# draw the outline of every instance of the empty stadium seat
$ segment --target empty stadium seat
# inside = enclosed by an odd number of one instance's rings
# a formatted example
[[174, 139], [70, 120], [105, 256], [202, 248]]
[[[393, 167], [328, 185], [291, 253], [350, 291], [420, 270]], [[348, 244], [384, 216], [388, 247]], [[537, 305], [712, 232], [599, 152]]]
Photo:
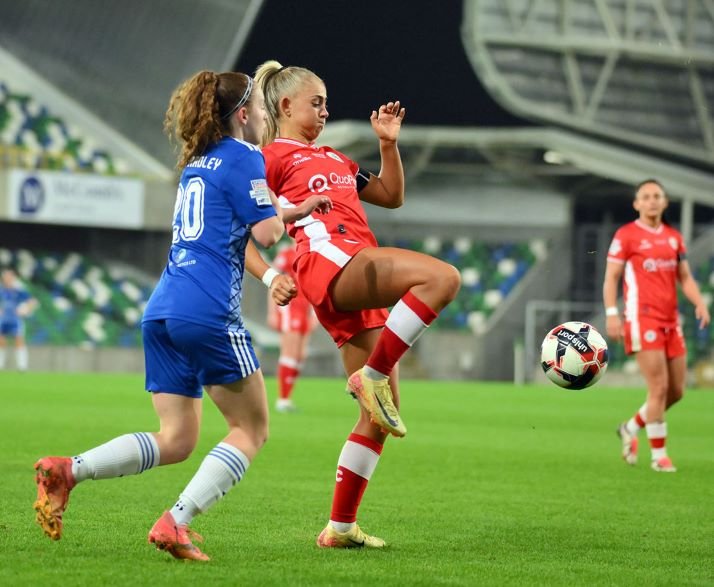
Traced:
[[471, 330], [478, 333], [482, 331], [488, 318], [510, 293], [537, 260], [543, 258], [547, 252], [545, 243], [538, 241], [519, 243], [487, 243], [473, 240], [468, 237], [460, 237], [453, 239], [443, 239], [433, 236], [422, 239], [380, 239], [380, 244], [387, 246], [394, 246], [422, 252], [441, 259], [455, 266], [460, 271], [462, 278], [462, 287], [456, 299], [441, 312], [433, 327], [441, 329]]
[[27, 321], [27, 336], [30, 344], [43, 344], [97, 346], [137, 346], [141, 344], [141, 334], [138, 324], [144, 308], [152, 289], [152, 284], [138, 282], [119, 266], [107, 266], [81, 254], [35, 253], [24, 250], [12, 251], [0, 250], [0, 262], [15, 266], [21, 279], [28, 290], [39, 302], [39, 308]]
[[91, 140], [76, 129], [72, 128], [52, 113], [49, 106], [39, 103], [35, 97], [12, 91], [5, 82], [0, 81], [0, 144], [5, 145], [3, 156], [8, 164], [26, 167], [72, 171], [85, 171], [111, 175], [126, 172], [127, 166], [121, 161], [115, 160], [109, 152], [92, 144]]

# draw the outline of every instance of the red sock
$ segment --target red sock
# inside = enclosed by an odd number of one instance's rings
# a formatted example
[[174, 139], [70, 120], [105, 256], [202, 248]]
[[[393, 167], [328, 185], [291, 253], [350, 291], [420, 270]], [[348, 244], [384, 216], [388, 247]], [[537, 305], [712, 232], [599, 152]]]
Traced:
[[648, 438], [651, 449], [660, 449], [665, 447], [666, 442], [666, 438], [662, 437], [658, 438]]
[[655, 459], [659, 459], [667, 456], [666, 449], [667, 425], [665, 422], [656, 422], [646, 425], [646, 430], [650, 446], [652, 458]]
[[377, 464], [384, 445], [364, 436], [352, 433], [348, 438], [339, 457], [336, 477], [336, 481], [330, 520], [336, 522], [352, 523], [356, 521], [357, 511], [369, 480]]
[[646, 424], [646, 423], [639, 411], [633, 416], [633, 417], [636, 423], [640, 428], [644, 428]]
[[295, 382], [300, 372], [297, 362], [294, 359], [285, 357], [280, 357], [278, 364], [278, 377], [279, 395], [280, 399], [289, 399], [291, 395]]
[[395, 365], [404, 354], [414, 343], [427, 327], [436, 318], [437, 313], [421, 301], [409, 291], [399, 300], [390, 313], [385, 326], [366, 364], [373, 369], [386, 376], [390, 374]]

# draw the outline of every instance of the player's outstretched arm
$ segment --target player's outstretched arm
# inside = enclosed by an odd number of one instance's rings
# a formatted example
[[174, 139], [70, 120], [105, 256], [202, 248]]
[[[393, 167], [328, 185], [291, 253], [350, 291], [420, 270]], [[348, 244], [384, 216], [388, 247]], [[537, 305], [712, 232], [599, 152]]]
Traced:
[[700, 328], [704, 328], [711, 322], [710, 314], [707, 305], [703, 299], [700, 290], [696, 281], [691, 273], [688, 262], [685, 259], [679, 262], [679, 277], [683, 293], [687, 298], [695, 307], [695, 316], [699, 323]]
[[381, 106], [378, 110], [372, 112], [370, 119], [371, 124], [380, 144], [381, 168], [378, 176], [371, 176], [368, 184], [360, 192], [360, 199], [369, 203], [386, 208], [397, 208], [403, 205], [405, 196], [404, 189], [404, 173], [400, 154], [398, 149], [397, 142], [405, 112], [398, 100]]
[[621, 319], [619, 315], [616, 311], [610, 314], [609, 308], [617, 308], [617, 296], [619, 283], [623, 273], [624, 267], [621, 263], [607, 262], [603, 286], [603, 299], [606, 310], [606, 330], [608, 338], [614, 341], [619, 341], [622, 336], [623, 327]]
[[281, 208], [283, 221], [286, 225], [305, 218], [314, 212], [321, 214], [327, 214], [332, 208], [332, 201], [328, 196], [320, 195], [313, 195], [309, 197], [298, 206]]

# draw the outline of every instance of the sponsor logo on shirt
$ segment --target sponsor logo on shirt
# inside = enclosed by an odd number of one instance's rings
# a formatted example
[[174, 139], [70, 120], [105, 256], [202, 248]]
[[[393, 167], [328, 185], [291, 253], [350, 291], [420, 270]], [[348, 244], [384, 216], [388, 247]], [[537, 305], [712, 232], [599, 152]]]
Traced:
[[187, 258], [189, 251], [184, 248], [180, 248], [176, 253], [173, 259], [170, 259], [170, 263], [177, 267], [181, 267], [193, 265], [197, 263], [197, 259]]
[[271, 205], [271, 201], [269, 191], [266, 180], [261, 178], [262, 179], [257, 179], [251, 180], [251, 184], [252, 188], [249, 192], [250, 197], [256, 200], [256, 204], [259, 206]]
[[308, 188], [311, 192], [321, 193], [325, 191], [331, 190], [328, 184], [327, 176], [320, 174], [316, 174], [311, 177], [308, 181]]
[[342, 175], [335, 172], [332, 172], [327, 176], [320, 174], [313, 175], [308, 181], [308, 189], [313, 192], [320, 193], [334, 189], [329, 186], [334, 186], [338, 189], [343, 189], [356, 190], [357, 183], [355, 177], [350, 174], [346, 174]]
[[648, 258], [643, 261], [642, 266], [644, 270], [649, 272], [666, 271], [672, 271], [676, 270], [677, 264], [677, 260], [673, 259], [660, 259]]
[[296, 166], [307, 161], [308, 161], [312, 160], [310, 156], [298, 154], [294, 154], [293, 157], [295, 159], [292, 163], [292, 166]]

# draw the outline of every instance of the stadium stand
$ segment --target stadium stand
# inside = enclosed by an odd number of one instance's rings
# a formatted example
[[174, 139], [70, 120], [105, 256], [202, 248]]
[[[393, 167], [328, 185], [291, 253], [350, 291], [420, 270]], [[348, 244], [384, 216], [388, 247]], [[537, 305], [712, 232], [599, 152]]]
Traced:
[[18, 273], [27, 289], [41, 303], [38, 309], [27, 321], [27, 334], [30, 344], [102, 347], [133, 347], [141, 345], [141, 335], [138, 326], [144, 306], [153, 286], [150, 279], [142, 279], [137, 271], [119, 264], [101, 262], [77, 253], [30, 252], [24, 249], [12, 251], [3, 248], [0, 252], [0, 264], [17, 266]]
[[1, 155], [6, 161], [7, 167], [16, 162], [24, 167], [33, 167], [46, 169], [107, 174], [115, 174], [124, 172], [126, 167], [120, 160], [115, 160], [108, 151], [93, 146], [91, 141], [51, 112], [49, 108], [35, 100], [31, 95], [13, 91], [6, 81], [0, 81], [0, 143], [5, 146]]
[[380, 245], [398, 247], [422, 252], [439, 258], [457, 267], [462, 274], [462, 287], [455, 301], [444, 309], [439, 320], [434, 323], [434, 329], [470, 330], [476, 333], [482, 332], [488, 318], [510, 293], [536, 262], [547, 254], [545, 241], [536, 239], [525, 243], [505, 242], [497, 243], [475, 241], [466, 236], [453, 239], [441, 239], [437, 237], [428, 237], [422, 240], [414, 239], [380, 239]]

